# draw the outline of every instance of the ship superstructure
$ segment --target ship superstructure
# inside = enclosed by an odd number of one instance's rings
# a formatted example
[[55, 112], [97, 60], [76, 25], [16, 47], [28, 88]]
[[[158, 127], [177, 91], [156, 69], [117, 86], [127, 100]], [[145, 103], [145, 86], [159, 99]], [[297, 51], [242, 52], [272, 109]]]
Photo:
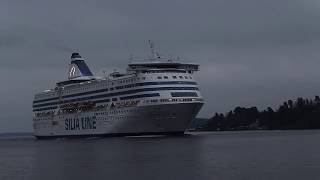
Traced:
[[63, 137], [76, 136], [115, 136], [138, 135], [169, 134], [183, 134], [199, 111], [203, 104], [203, 100], [195, 80], [192, 74], [200, 68], [197, 64], [176, 62], [172, 60], [164, 60], [157, 56], [152, 59], [145, 62], [135, 62], [129, 64], [126, 73], [113, 72], [108, 76], [102, 78], [94, 76], [82, 57], [77, 53], [73, 53], [71, 57], [71, 62], [69, 65], [68, 80], [57, 83], [55, 88], [36, 94], [33, 103], [33, 117], [34, 135], [39, 138]]

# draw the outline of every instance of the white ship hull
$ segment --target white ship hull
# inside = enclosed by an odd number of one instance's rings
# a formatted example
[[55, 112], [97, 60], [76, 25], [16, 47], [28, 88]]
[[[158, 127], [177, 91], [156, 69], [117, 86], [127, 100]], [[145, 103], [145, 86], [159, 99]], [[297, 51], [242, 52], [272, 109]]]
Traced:
[[41, 121], [41, 123], [36, 123], [35, 132], [35, 137], [40, 138], [78, 137], [103, 136], [118, 136], [141, 135], [158, 135], [183, 134], [202, 106], [202, 103], [180, 103], [178, 104], [166, 104], [146, 106], [121, 108], [116, 110], [98, 111], [79, 113], [75, 113], [53, 116]]
[[56, 83], [56, 87], [36, 94], [33, 103], [33, 117], [34, 135], [39, 138], [73, 137], [96, 136], [117, 136], [136, 135], [159, 134], [183, 134], [199, 111], [203, 104], [203, 100], [197, 84], [192, 75], [194, 71], [198, 71], [198, 65], [187, 63], [175, 63], [170, 60], [164, 61], [157, 60], [152, 62], [132, 63], [128, 65], [127, 72], [123, 74], [115, 72], [104, 78], [95, 77], [86, 64], [83, 58], [77, 53], [73, 53], [71, 57], [71, 62], [69, 66], [68, 80]]

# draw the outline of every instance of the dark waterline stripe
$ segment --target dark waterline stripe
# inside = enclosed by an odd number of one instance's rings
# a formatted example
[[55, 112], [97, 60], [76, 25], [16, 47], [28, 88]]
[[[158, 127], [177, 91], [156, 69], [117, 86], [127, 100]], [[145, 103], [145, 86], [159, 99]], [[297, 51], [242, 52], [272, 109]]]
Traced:
[[36, 135], [34, 136], [38, 139], [48, 139], [65, 138], [79, 138], [98, 137], [117, 137], [130, 136], [134, 136], [153, 135], [159, 135], [178, 136], [183, 136], [185, 132], [183, 131], [165, 131], [163, 132], [147, 132], [129, 133], [115, 133], [97, 134], [87, 134], [69, 135], [48, 135], [42, 136]]

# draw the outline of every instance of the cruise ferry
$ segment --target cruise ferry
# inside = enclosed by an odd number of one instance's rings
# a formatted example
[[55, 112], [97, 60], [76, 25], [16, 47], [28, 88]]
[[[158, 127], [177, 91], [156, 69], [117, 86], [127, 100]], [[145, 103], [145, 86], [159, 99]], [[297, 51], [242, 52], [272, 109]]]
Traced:
[[54, 88], [35, 94], [33, 102], [33, 125], [35, 138], [51, 138], [105, 136], [125, 136], [148, 135], [179, 135], [184, 133], [203, 105], [203, 100], [193, 74], [194, 72], [199, 70], [199, 65], [191, 63], [183, 63], [170, 59], [162, 59], [152, 48], [152, 58], [148, 59], [143, 62], [130, 62], [125, 73], [114, 72], [104, 77], [100, 77], [94, 76], [83, 58], [77, 53], [72, 53], [69, 65], [68, 79], [64, 81], [58, 82]]

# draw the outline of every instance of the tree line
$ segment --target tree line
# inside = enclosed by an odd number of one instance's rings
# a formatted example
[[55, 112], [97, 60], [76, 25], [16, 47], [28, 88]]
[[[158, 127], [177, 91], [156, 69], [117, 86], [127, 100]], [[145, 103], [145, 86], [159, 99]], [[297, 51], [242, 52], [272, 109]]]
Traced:
[[211, 118], [207, 122], [200, 130], [208, 130], [212, 131], [219, 130], [256, 130], [260, 129], [273, 130], [280, 129], [278, 130], [297, 129], [320, 129], [320, 97], [316, 95], [314, 99], [305, 99], [300, 97], [295, 100], [289, 100], [285, 102], [276, 109], [274, 110], [269, 107], [263, 111], [259, 111], [257, 107], [252, 107], [248, 108], [242, 107], [237, 107], [232, 111], [225, 114], [217, 113]]

